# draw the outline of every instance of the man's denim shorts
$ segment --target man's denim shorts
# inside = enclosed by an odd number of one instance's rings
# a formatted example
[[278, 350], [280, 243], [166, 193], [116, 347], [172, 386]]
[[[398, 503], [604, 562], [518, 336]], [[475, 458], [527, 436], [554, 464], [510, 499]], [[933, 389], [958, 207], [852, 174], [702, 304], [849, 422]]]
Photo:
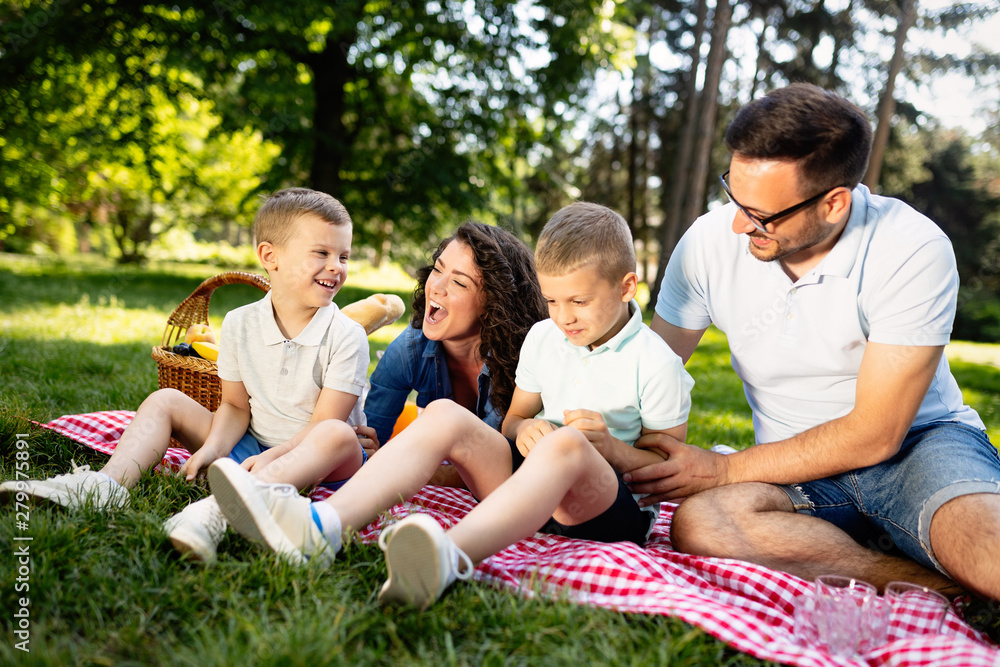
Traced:
[[[227, 457], [241, 464], [247, 459], [251, 457], [262, 453], [265, 449], [248, 431], [237, 443]], [[331, 482], [324, 482], [317, 485], [333, 491], [339, 490], [350, 478]], [[368, 461], [368, 453], [362, 448], [363, 459], [362, 465]]]
[[1000, 456], [983, 431], [957, 422], [933, 422], [910, 429], [897, 455], [881, 464], [802, 484], [779, 486], [789, 497], [798, 512], [818, 517], [836, 525], [864, 546], [890, 554], [905, 555], [927, 567], [948, 574], [934, 556], [930, 546], [930, 522], [936, 511], [947, 502], [959, 496], [980, 493], [1000, 494]]

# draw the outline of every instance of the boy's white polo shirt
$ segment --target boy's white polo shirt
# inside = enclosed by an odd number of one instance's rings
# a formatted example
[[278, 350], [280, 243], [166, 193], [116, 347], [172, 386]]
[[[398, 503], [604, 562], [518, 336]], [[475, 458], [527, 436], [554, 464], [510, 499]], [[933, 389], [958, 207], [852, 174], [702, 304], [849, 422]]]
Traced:
[[[223, 320], [218, 368], [219, 379], [243, 383], [250, 397], [251, 419], [249, 432], [266, 448], [281, 444], [300, 431], [310, 420], [322, 387], [360, 396], [365, 386], [369, 355], [368, 339], [363, 327], [341, 313], [336, 303], [319, 309], [301, 333], [290, 341], [285, 338], [275, 321], [270, 292], [258, 301], [230, 311]], [[355, 405], [347, 423], [362, 425], [366, 423], [361, 405]]]
[[[780, 441], [848, 413], [854, 406], [857, 375], [868, 340], [889, 345], [936, 346], [948, 343], [957, 300], [958, 280], [952, 246], [946, 235], [930, 220], [898, 200], [871, 195], [863, 184], [853, 191], [851, 218], [835, 246], [817, 267], [794, 283], [776, 262], [762, 262], [749, 253], [747, 236], [731, 231], [736, 208], [730, 204], [700, 217], [687, 232], [673, 252], [662, 284], [656, 312], [664, 321], [686, 329], [701, 330], [713, 323], [728, 336], [734, 370], [743, 381], [746, 396], [753, 413], [756, 442]], [[959, 421], [983, 429], [982, 422], [965, 404], [943, 354], [932, 383], [913, 425], [939, 420]]]
[[515, 381], [522, 390], [541, 395], [543, 410], [537, 417], [563, 426], [563, 410], [586, 409], [602, 413], [611, 435], [631, 445], [638, 439], [644, 426], [650, 429], [664, 429], [686, 423], [691, 406], [690, 393], [695, 381], [684, 369], [680, 358], [654, 333], [643, 323], [638, 303], [630, 302], [631, 317], [622, 330], [604, 344], [593, 350], [572, 344], [550, 319], [536, 323], [526, 336], [520, 355]]

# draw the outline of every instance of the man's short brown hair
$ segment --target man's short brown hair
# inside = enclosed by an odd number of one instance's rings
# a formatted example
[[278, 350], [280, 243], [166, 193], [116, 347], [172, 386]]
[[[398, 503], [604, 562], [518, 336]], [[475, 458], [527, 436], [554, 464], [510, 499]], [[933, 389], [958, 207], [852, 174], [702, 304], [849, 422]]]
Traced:
[[872, 145], [872, 131], [869, 119], [857, 106], [835, 93], [811, 84], [796, 83], [774, 90], [742, 107], [725, 132], [725, 145], [734, 156], [752, 159], [795, 161], [801, 178], [817, 192], [842, 186], [854, 189], [866, 173]]

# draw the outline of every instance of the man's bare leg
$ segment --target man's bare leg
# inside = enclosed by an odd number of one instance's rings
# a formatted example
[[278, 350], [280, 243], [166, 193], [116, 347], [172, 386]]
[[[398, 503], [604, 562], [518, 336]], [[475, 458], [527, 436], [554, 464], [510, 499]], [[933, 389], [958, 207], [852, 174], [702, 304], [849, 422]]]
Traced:
[[930, 529], [931, 546], [937, 559], [959, 584], [980, 595], [996, 600], [1000, 599], [1000, 565], [997, 561], [997, 555], [1000, 551], [1000, 495], [981, 493], [958, 497], [944, 504], [934, 515]]
[[960, 592], [955, 582], [908, 559], [891, 556], [865, 548], [840, 529], [824, 520], [794, 512], [791, 502], [780, 488], [768, 484], [746, 483], [715, 488], [689, 497], [678, 506], [672, 521], [672, 542], [678, 551], [700, 555], [741, 559], [786, 572], [810, 580], [821, 574], [839, 574], [865, 580], [882, 589], [886, 583], [895, 580], [909, 581], [950, 593]]

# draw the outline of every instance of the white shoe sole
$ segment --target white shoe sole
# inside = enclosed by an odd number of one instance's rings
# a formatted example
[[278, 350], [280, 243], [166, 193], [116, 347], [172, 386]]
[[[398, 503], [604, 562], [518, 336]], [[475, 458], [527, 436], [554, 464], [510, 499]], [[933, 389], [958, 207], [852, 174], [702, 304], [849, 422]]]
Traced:
[[423, 610], [430, 606], [439, 596], [441, 569], [440, 556], [433, 537], [426, 527], [417, 522], [411, 522], [394, 529], [387, 542], [385, 550], [385, 556], [388, 572], [388, 578], [377, 597], [380, 603], [399, 603], [411, 605]]
[[39, 502], [50, 507], [61, 507], [71, 509], [79, 509], [89, 504], [93, 509], [110, 510], [127, 509], [130, 504], [130, 498], [127, 492], [123, 490], [109, 493], [107, 498], [102, 500], [100, 492], [96, 489], [88, 489], [84, 491], [70, 491], [64, 488], [51, 486], [47, 484], [38, 482], [7, 482], [0, 486], [0, 504], [7, 504], [13, 501], [19, 493], [23, 493], [37, 503]]
[[180, 525], [169, 531], [168, 537], [176, 550], [181, 553], [184, 558], [212, 565], [216, 560], [216, 548], [204, 540], [203, 536], [199, 535], [197, 531], [193, 530], [186, 526]]
[[210, 467], [208, 473], [211, 490], [231, 527], [249, 540], [268, 546], [278, 555], [292, 564], [300, 564], [306, 561], [305, 556], [288, 538], [275, 520], [257, 487], [257, 481], [236, 462], [231, 459], [217, 459]]

